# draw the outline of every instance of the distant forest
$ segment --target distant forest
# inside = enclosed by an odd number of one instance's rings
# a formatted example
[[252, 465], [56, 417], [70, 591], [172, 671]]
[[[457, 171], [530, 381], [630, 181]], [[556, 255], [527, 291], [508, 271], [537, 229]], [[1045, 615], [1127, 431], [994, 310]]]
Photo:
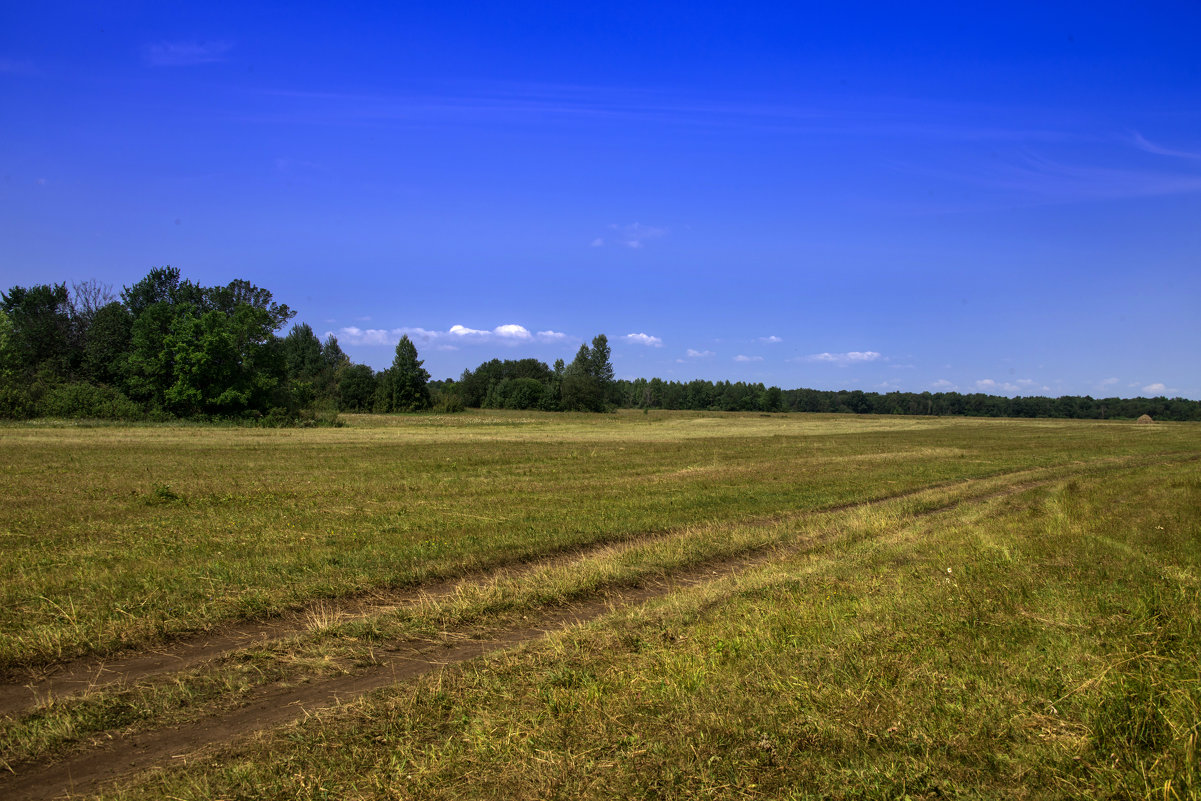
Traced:
[[452, 380], [432, 381], [407, 335], [397, 345], [392, 365], [381, 372], [351, 361], [331, 334], [323, 342], [306, 323], [280, 333], [296, 314], [265, 290], [240, 279], [223, 286], [205, 287], [182, 278], [178, 269], [162, 266], [117, 295], [98, 282], [17, 286], [0, 295], [0, 418], [21, 419], [34, 417], [168, 420], [173, 419], [234, 420], [271, 425], [336, 424], [338, 412], [456, 412], [468, 407], [600, 412], [622, 408], [760, 412], [801, 412], [1039, 418], [1132, 419], [1147, 414], [1156, 420], [1201, 421], [1201, 402], [1178, 398], [1007, 397], [983, 394], [786, 390], [760, 383], [615, 379], [606, 336], [600, 335], [581, 347], [572, 362], [549, 365], [536, 359], [490, 360]]

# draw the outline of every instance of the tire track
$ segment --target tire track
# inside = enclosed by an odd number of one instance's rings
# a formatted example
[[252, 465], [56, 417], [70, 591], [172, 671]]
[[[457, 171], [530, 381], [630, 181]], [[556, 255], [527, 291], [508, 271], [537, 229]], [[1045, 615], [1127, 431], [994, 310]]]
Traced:
[[[131, 654], [113, 657], [85, 657], [56, 666], [30, 669], [0, 682], [0, 715], [17, 716], [53, 699], [106, 689], [126, 687], [141, 679], [178, 672], [241, 650], [260, 646], [310, 631], [312, 617], [318, 613], [344, 622], [383, 614], [423, 603], [440, 601], [452, 597], [464, 587], [510, 578], [581, 560], [614, 547], [626, 548], [661, 540], [676, 532], [665, 530], [628, 538], [609, 540], [520, 562], [504, 564], [397, 590], [382, 590], [351, 597], [318, 600], [268, 620], [258, 620], [221, 627], [217, 632], [186, 636]], [[733, 523], [741, 525], [777, 524], [882, 504], [933, 491], [1065, 467], [1059, 465], [1035, 471], [1023, 469], [955, 482], [942, 482], [875, 499], [786, 514], [751, 518]]]
[[[818, 548], [835, 534], [829, 533], [790, 543], [759, 545], [742, 553], [697, 564], [654, 579], [643, 579], [636, 585], [603, 589], [587, 598], [543, 610], [518, 625], [497, 628], [481, 639], [471, 639], [463, 632], [447, 632], [443, 641], [413, 640], [393, 642], [376, 652], [377, 663], [354, 674], [310, 681], [296, 686], [264, 685], [253, 690], [242, 704], [183, 724], [112, 736], [108, 742], [52, 762], [35, 761], [13, 766], [7, 775], [0, 774], [0, 797], [14, 801], [40, 801], [94, 791], [107, 783], [153, 767], [203, 758], [222, 745], [300, 720], [317, 710], [335, 708], [376, 689], [464, 663], [490, 653], [534, 641], [574, 625], [590, 622], [618, 609], [629, 608], [686, 587], [711, 582], [767, 564], [780, 557]], [[1150, 460], [1109, 460], [1104, 464], [1091, 463], [1064, 475], [1066, 465], [1013, 471], [918, 489], [874, 500], [776, 518], [774, 522], [815, 517], [858, 508], [866, 508], [949, 487], [961, 488], [965, 491], [912, 514], [912, 518], [927, 517], [972, 503], [983, 503], [1080, 475], [1134, 469]], [[635, 548], [664, 534], [597, 546], [511, 568], [485, 572], [484, 576], [517, 575], [557, 563], [583, 559], [603, 548]], [[975, 484], [1003, 482], [982, 492], [970, 492]], [[429, 586], [424, 593], [414, 591], [412, 600], [432, 598]], [[469, 578], [445, 583], [449, 589], [470, 582]], [[1197, 461], [1198, 455], [1168, 461]]]
[[[180, 725], [116, 736], [106, 744], [48, 764], [36, 763], [14, 766], [12, 775], [0, 778], [0, 796], [13, 801], [39, 801], [95, 791], [101, 785], [153, 767], [203, 758], [216, 747], [303, 719], [314, 711], [336, 707], [383, 686], [416, 679], [433, 671], [462, 664], [477, 657], [530, 642], [578, 624], [588, 623], [614, 611], [663, 597], [678, 589], [714, 581], [764, 565], [782, 556], [819, 547], [831, 534], [783, 546], [762, 546], [751, 552], [702, 564], [632, 587], [611, 589], [602, 595], [544, 611], [533, 622], [497, 629], [484, 639], [468, 639], [452, 632], [442, 642], [412, 641], [393, 643], [379, 655], [376, 665], [355, 674], [289, 687], [270, 685], [256, 689], [241, 706]], [[917, 517], [931, 516], [970, 503], [983, 503], [1061, 480], [1058, 476], [1016, 482], [978, 494], [963, 495], [918, 513]], [[844, 507], [843, 511], [882, 503], [878, 500]]]
[[[514, 563], [510, 562], [397, 590], [380, 590], [349, 597], [317, 600], [268, 620], [259, 620], [225, 626], [211, 633], [180, 637], [135, 653], [113, 657], [85, 657], [55, 666], [35, 668], [0, 679], [0, 716], [19, 716], [50, 700], [107, 689], [127, 687], [140, 680], [178, 672], [245, 649], [257, 647], [311, 631], [314, 615], [328, 616], [345, 623], [452, 597], [465, 587], [505, 579], [519, 578], [529, 573], [586, 559], [607, 549], [632, 547], [665, 539], [676, 531], [666, 530], [625, 538], [608, 540]], [[1087, 472], [1137, 466], [1147, 460], [1114, 458], [1087, 463], [1072, 463], [1008, 471], [957, 481], [941, 482], [870, 500], [735, 521], [731, 525], [768, 525], [808, 519], [896, 501], [926, 493], [1029, 475], [1045, 475], [1085, 465]], [[1179, 461], [1195, 461], [1201, 457], [1189, 456]]]

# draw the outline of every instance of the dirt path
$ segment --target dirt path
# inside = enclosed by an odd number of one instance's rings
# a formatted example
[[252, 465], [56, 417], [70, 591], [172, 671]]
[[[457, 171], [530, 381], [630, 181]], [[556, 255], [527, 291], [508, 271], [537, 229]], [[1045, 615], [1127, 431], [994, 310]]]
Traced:
[[[316, 680], [290, 688], [271, 684], [254, 690], [243, 704], [182, 725], [125, 735], [117, 734], [103, 746], [70, 755], [56, 762], [15, 765], [11, 774], [0, 774], [0, 798], [22, 801], [54, 798], [96, 791], [102, 784], [153, 767], [200, 758], [210, 749], [299, 719], [316, 710], [341, 705], [377, 688], [414, 678], [447, 666], [458, 665], [485, 654], [534, 640], [576, 624], [592, 621], [613, 610], [633, 606], [685, 587], [719, 579], [765, 564], [786, 553], [797, 553], [820, 545], [820, 541], [812, 540], [766, 549], [693, 567], [634, 588], [613, 590], [598, 598], [530, 616], [521, 626], [494, 630], [485, 639], [456, 638], [453, 631], [441, 642], [416, 641], [396, 642], [380, 648], [376, 665], [348, 676]], [[297, 632], [300, 612], [275, 622], [244, 627], [211, 638], [177, 643], [159, 652], [149, 652], [99, 666], [99, 678], [109, 684], [181, 668], [253, 643]], [[482, 580], [480, 575], [433, 585], [383, 600], [376, 598], [358, 599], [344, 611], [366, 614], [420, 599], [452, 592], [462, 582]], [[921, 513], [926, 516], [969, 503], [981, 503], [1061, 480], [1059, 475], [1015, 481], [977, 493], [966, 493]], [[86, 686], [99, 665], [83, 663], [48, 678], [42, 686], [70, 687], [72, 682]], [[489, 571], [486, 576], [529, 571], [555, 561], [583, 558], [594, 548], [519, 566]], [[843, 508], [867, 507], [940, 487], [929, 487]], [[1024, 470], [988, 478], [998, 481], [1044, 471]], [[967, 489], [984, 479], [975, 479], [952, 484]]]
[[115, 738], [104, 746], [77, 754], [53, 764], [16, 766], [15, 773], [0, 777], [0, 797], [14, 801], [42, 801], [96, 791], [107, 782], [157, 766], [203, 758], [207, 749], [304, 718], [313, 711], [339, 706], [378, 688], [419, 677], [443, 667], [458, 665], [494, 651], [515, 647], [578, 624], [589, 622], [619, 608], [632, 606], [667, 594], [676, 589], [726, 576], [768, 561], [769, 555], [760, 555], [753, 559], [728, 560], [635, 589], [613, 592], [602, 598], [551, 610], [522, 626], [496, 630], [488, 638], [441, 642], [400, 642], [379, 654], [379, 661], [369, 670], [352, 675], [290, 687], [267, 686], [255, 691], [243, 706], [186, 724]]
[[[452, 597], [461, 587], [507, 578], [517, 578], [526, 573], [576, 561], [615, 546], [630, 546], [667, 537], [671, 532], [648, 533], [635, 538], [608, 541], [515, 564], [507, 564], [409, 588], [397, 590], [380, 590], [365, 595], [321, 600], [271, 619], [232, 624], [215, 631], [181, 637], [130, 655], [85, 658], [59, 665], [24, 670], [0, 679], [0, 715], [18, 716], [49, 700], [104, 688], [127, 686], [153, 675], [178, 672], [224, 655], [310, 631], [315, 613], [342, 621], [373, 616], [420, 603]], [[1035, 471], [1020, 470], [979, 479], [931, 485], [868, 501], [741, 522], [750, 525], [831, 514], [854, 508], [864, 508], [940, 489], [1020, 476]]]

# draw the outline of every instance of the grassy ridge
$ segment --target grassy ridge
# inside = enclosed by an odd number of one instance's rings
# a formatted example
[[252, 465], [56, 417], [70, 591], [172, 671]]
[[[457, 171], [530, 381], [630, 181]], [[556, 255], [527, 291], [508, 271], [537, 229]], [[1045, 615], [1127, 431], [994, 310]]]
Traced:
[[9, 426], [0, 428], [7, 468], [0, 477], [0, 541], [0, 669], [116, 649], [238, 618], [260, 616], [313, 599], [461, 574], [468, 569], [705, 522], [733, 521], [859, 501], [969, 477], [1083, 460], [1190, 453], [1197, 446], [1190, 426], [1135, 427], [1117, 424], [781, 416], [673, 414], [587, 416], [486, 413], [451, 417], [357, 418], [345, 429], [274, 431], [196, 427], [77, 427]]
[[117, 799], [268, 797], [306, 798], [647, 798], [1198, 797], [1201, 789], [1197, 748], [1201, 715], [1201, 483], [1194, 471], [1167, 464], [1076, 477], [920, 517], [893, 507], [849, 512], [822, 546], [553, 637], [548, 641], [364, 699], [352, 708], [319, 716], [215, 759], [164, 774], [110, 796]]

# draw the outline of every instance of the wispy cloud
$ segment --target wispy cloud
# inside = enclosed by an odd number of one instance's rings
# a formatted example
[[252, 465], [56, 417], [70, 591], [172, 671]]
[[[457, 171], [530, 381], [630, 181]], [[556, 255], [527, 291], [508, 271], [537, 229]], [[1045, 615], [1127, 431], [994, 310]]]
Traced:
[[996, 183], [1000, 188], [1034, 196], [1045, 202], [1057, 203], [1159, 196], [1201, 192], [1201, 174], [1194, 172], [1172, 172], [1125, 167], [1065, 164], [1045, 159], [1030, 157], [1021, 164], [1009, 166], [996, 176]]
[[364, 329], [353, 326], [342, 328], [333, 333], [350, 345], [395, 345], [404, 334], [417, 342], [443, 347], [455, 348], [459, 345], [473, 345], [493, 343], [512, 344], [537, 342], [551, 344], [569, 339], [567, 334], [550, 330], [539, 331], [535, 334], [525, 327], [517, 324], [504, 324], [489, 330], [471, 328], [457, 324], [444, 331], [427, 329], [419, 327], [400, 327], [388, 329]]
[[636, 222], [629, 224], [610, 224], [607, 236], [594, 238], [591, 243], [591, 247], [603, 247], [607, 245], [612, 245], [636, 249], [640, 249], [649, 241], [661, 237], [667, 233], [666, 229], [645, 225]]
[[233, 42], [223, 41], [177, 41], [173, 42], [162, 42], [145, 45], [143, 49], [143, 57], [150, 66], [189, 66], [221, 62], [225, 60], [227, 52], [233, 47]]
[[736, 362], [746, 363], [753, 362], [761, 362], [765, 359], [761, 356], [751, 356], [740, 354], [732, 358]]
[[298, 91], [274, 91], [267, 94], [289, 106], [274, 110], [297, 122], [346, 124], [441, 120], [462, 124], [592, 124], [598, 121], [701, 126], [707, 129], [720, 126], [804, 135], [896, 137], [958, 141], [1060, 141], [1074, 137], [1069, 123], [1038, 129], [1012, 123], [1022, 110], [977, 103], [874, 99], [869, 102], [840, 102], [814, 106], [785, 102], [758, 102], [709, 96], [681, 97], [677, 89], [471, 80], [441, 82], [410, 86], [388, 94]]
[[930, 384], [930, 389], [937, 391], [954, 391], [957, 389], [957, 385], [946, 379], [939, 379]]
[[1160, 382], [1156, 382], [1143, 387], [1142, 392], [1148, 395], [1162, 395], [1167, 392], [1167, 388], [1165, 384]]
[[833, 364], [842, 366], [854, 364], [873, 362], [883, 357], [879, 352], [867, 351], [860, 352], [852, 351], [853, 352], [833, 353], [825, 352], [802, 357], [799, 361]]
[[631, 333], [624, 336], [623, 338], [627, 343], [641, 345], [651, 347], [662, 347], [663, 345], [661, 338], [643, 333]]
[[686, 357], [691, 359], [708, 358], [715, 356], [715, 352], [708, 350], [699, 351], [694, 349], [686, 349]]
[[1153, 154], [1193, 160], [1201, 160], [1201, 153], [1172, 149], [1150, 142], [1136, 131], [1133, 135], [1135, 145], [1141, 150]]
[[780, 337], [773, 335], [769, 336], [763, 337], [758, 337], [758, 341], [770, 344], [777, 344], [785, 341]]

